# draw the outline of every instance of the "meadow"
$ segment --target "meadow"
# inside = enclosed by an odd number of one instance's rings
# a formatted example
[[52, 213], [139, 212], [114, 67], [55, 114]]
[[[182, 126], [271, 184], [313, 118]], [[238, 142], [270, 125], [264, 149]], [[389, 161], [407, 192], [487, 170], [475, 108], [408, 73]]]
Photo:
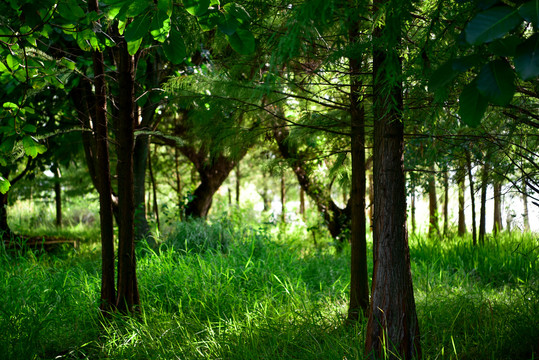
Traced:
[[[100, 282], [100, 264], [99, 231], [95, 222], [66, 224], [62, 230], [56, 230], [42, 210], [38, 211], [45, 218], [37, 219], [21, 211], [11, 219], [17, 232], [30, 229], [35, 233], [57, 234], [81, 239], [78, 250], [68, 247], [49, 253], [27, 249], [0, 251], [0, 359], [355, 359], [362, 359], [366, 322], [346, 323], [349, 279], [349, 246], [337, 255], [330, 240], [322, 237], [314, 244], [310, 233], [300, 224], [280, 224], [253, 222], [240, 215], [213, 219], [209, 224], [195, 221], [180, 223], [171, 220], [160, 236], [160, 248], [152, 249], [140, 243], [138, 247], [138, 276], [142, 307], [136, 317], [113, 316], [106, 318], [97, 311]], [[539, 240], [537, 234], [514, 232], [489, 236], [485, 245], [473, 247], [469, 237], [460, 238], [453, 236], [428, 238], [421, 234], [410, 234], [412, 273], [423, 347], [423, 359], [537, 359], [539, 351], [539, 274], [538, 270]], [[369, 271], [372, 271], [372, 260], [369, 254]]]

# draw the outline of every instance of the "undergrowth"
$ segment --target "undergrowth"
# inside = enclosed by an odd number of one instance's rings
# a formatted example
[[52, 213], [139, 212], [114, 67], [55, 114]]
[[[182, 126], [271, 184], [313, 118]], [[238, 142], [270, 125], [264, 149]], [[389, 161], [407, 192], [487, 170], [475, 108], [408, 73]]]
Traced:
[[[98, 246], [91, 242], [84, 243], [79, 250], [71, 250], [61, 256], [27, 251], [16, 254], [0, 249], [0, 334], [0, 354], [7, 359], [355, 359], [364, 358], [365, 321], [352, 325], [346, 323], [349, 280], [349, 248], [337, 255], [327, 239], [315, 246], [308, 234], [295, 228], [277, 233], [272, 228], [243, 226], [221, 222], [208, 225], [194, 222], [180, 225], [164, 238], [159, 249], [140, 247], [138, 251], [138, 276], [142, 305], [140, 314], [134, 317], [115, 316], [105, 319], [97, 312], [100, 281], [100, 255]], [[539, 309], [538, 240], [533, 234], [503, 234], [479, 247], [473, 247], [469, 238], [440, 239], [410, 238], [413, 277], [424, 359], [537, 359]], [[369, 273], [373, 266], [369, 255]]]

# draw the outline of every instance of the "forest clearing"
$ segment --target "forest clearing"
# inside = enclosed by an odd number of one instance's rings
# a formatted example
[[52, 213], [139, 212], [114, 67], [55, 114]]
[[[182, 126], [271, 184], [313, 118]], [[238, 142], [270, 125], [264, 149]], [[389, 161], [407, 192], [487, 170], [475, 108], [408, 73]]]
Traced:
[[537, 359], [539, 355], [539, 66], [539, 0], [296, 0], [7, 0], [0, 3], [0, 296], [0, 359]]

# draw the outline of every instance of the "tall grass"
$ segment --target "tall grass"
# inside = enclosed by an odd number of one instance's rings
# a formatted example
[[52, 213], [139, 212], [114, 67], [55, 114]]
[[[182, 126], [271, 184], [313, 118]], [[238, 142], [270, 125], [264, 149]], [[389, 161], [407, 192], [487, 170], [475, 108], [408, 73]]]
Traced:
[[[337, 256], [328, 239], [314, 246], [307, 232], [296, 229], [278, 233], [271, 228], [245, 226], [220, 222], [207, 227], [200, 223], [185, 223], [166, 234], [158, 251], [143, 247], [138, 249], [138, 272], [142, 306], [139, 316], [103, 319], [97, 312], [97, 302], [100, 280], [99, 247], [86, 242], [79, 251], [72, 250], [59, 256], [35, 253], [14, 254], [2, 251], [0, 257], [0, 334], [0, 357], [10, 359], [363, 359], [364, 353], [365, 322], [351, 326], [344, 320], [347, 308], [349, 280], [349, 248]], [[539, 278], [537, 269], [538, 241], [533, 235], [504, 235], [490, 241], [483, 247], [472, 248], [470, 239], [428, 239], [420, 237], [410, 238], [413, 277], [425, 359], [531, 359], [539, 337]], [[181, 244], [203, 244], [199, 246], [181, 246]]]

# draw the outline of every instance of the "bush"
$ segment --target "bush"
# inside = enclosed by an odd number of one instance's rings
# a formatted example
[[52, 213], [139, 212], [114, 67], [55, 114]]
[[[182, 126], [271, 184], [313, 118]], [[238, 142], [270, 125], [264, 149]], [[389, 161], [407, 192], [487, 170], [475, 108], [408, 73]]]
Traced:
[[186, 221], [178, 222], [166, 238], [164, 244], [169, 247], [188, 253], [192, 252], [197, 253], [203, 253], [209, 251], [213, 251], [227, 253], [230, 245], [232, 241], [234, 232], [233, 227], [229, 222], [221, 221], [211, 224], [208, 223], [202, 219], [190, 219]]

